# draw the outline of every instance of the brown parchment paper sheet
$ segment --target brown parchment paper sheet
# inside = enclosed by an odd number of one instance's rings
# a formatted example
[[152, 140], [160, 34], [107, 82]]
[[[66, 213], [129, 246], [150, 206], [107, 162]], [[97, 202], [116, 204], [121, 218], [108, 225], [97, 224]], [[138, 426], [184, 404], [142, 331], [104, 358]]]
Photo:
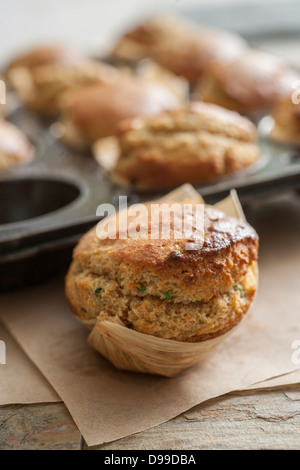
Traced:
[[25, 354], [2, 324], [0, 322], [0, 340], [5, 342], [5, 354], [2, 360], [2, 354], [0, 360], [6, 363], [0, 363], [0, 405], [55, 402], [62, 401], [49, 383]]

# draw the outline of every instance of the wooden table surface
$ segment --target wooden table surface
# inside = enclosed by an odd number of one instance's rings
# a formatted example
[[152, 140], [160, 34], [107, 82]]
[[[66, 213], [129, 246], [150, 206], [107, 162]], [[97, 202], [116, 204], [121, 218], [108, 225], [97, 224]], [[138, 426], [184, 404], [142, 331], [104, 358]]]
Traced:
[[[231, 393], [201, 404], [165, 423], [153, 428], [95, 448], [106, 450], [137, 450], [141, 449], [158, 450], [202, 450], [237, 449], [300, 449], [300, 384], [298, 385], [282, 387], [271, 390], [260, 390]], [[4, 406], [0, 408], [0, 449], [28, 449], [71, 450], [88, 449], [68, 411], [63, 403], [51, 404], [21, 405]]]

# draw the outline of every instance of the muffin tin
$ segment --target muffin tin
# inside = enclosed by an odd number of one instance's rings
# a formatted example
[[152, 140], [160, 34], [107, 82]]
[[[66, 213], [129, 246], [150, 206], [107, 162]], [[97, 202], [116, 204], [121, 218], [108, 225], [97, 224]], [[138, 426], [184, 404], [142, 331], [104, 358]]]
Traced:
[[[35, 147], [35, 158], [28, 164], [10, 169], [0, 174], [0, 197], [1, 201], [0, 222], [0, 288], [4, 289], [18, 285], [23, 285], [47, 278], [69, 262], [71, 250], [78, 238], [100, 219], [96, 216], [96, 207], [102, 203], [117, 203], [118, 194], [127, 195], [129, 204], [158, 198], [171, 188], [162, 188], [158, 191], [142, 191], [132, 187], [121, 187], [114, 183], [102, 172], [92, 155], [82, 152], [75, 152], [63, 145], [55, 135], [55, 126], [49, 122], [41, 120], [19, 105], [7, 118], [20, 127], [30, 139]], [[242, 203], [250, 203], [260, 197], [285, 190], [300, 188], [300, 150], [287, 145], [280, 145], [268, 139], [268, 120], [264, 117], [259, 125], [260, 141], [262, 156], [258, 164], [229, 177], [225, 177], [204, 185], [195, 186], [208, 203], [212, 203], [225, 197], [231, 188], [235, 188]], [[207, 23], [228, 27], [229, 13], [227, 9], [223, 24], [220, 24], [220, 11], [215, 11], [215, 23], [207, 12]], [[260, 31], [255, 31], [246, 38], [259, 47]], [[236, 8], [235, 13], [235, 22], [239, 25], [238, 10], [242, 15], [243, 10]], [[205, 23], [205, 10], [201, 16], [201, 21]], [[300, 29], [298, 35], [300, 45]], [[274, 10], [273, 3], [270, 7]]]

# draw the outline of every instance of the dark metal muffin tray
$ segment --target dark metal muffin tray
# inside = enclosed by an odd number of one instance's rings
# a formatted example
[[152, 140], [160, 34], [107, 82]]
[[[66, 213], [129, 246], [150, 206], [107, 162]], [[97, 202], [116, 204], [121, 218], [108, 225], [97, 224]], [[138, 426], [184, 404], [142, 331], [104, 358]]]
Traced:
[[[29, 164], [8, 170], [0, 174], [0, 289], [31, 283], [47, 277], [69, 262], [72, 248], [81, 235], [97, 222], [96, 211], [97, 206], [102, 203], [117, 203], [118, 194], [127, 195], [129, 203], [140, 202], [157, 198], [171, 189], [167, 188], [157, 191], [143, 191], [130, 187], [126, 188], [117, 186], [103, 174], [92, 155], [82, 152], [76, 152], [69, 149], [54, 136], [52, 123], [41, 120], [20, 106], [8, 118], [22, 129], [35, 145], [35, 157]], [[259, 163], [237, 174], [196, 187], [208, 203], [212, 203], [227, 195], [231, 188], [236, 188], [242, 203], [248, 203], [260, 197], [285, 190], [300, 189], [300, 151], [290, 146], [277, 144], [269, 140], [265, 132], [268, 123], [265, 119], [260, 126], [260, 145], [263, 153]], [[221, 24], [222, 12], [215, 10], [215, 23], [210, 9], [196, 10], [202, 23], [213, 24], [238, 30], [239, 21], [238, 17], [245, 14], [245, 10], [236, 7], [232, 16], [226, 8]], [[246, 38], [259, 46], [259, 38], [263, 31], [257, 31], [255, 20], [258, 14], [252, 14], [253, 28], [251, 33], [248, 23]], [[279, 15], [278, 8], [283, 8], [273, 3], [269, 6], [274, 17], [274, 8]], [[298, 32], [292, 31], [293, 37], [298, 34], [300, 45], [300, 25]], [[287, 19], [280, 15], [285, 29]], [[190, 17], [192, 11], [184, 13]], [[300, 6], [298, 8], [298, 19], [300, 16]], [[294, 18], [290, 11], [287, 16]], [[230, 17], [233, 24], [228, 24]], [[269, 34], [277, 34], [270, 30]]]

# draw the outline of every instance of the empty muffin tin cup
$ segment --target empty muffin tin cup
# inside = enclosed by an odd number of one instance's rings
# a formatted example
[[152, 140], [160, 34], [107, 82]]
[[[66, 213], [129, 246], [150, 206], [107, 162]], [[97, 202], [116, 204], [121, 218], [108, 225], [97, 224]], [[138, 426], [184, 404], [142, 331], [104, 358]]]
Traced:
[[[63, 218], [70, 207], [80, 196], [80, 187], [74, 183], [66, 180], [47, 177], [23, 177], [0, 180], [0, 197], [1, 201], [0, 222], [0, 291], [31, 285], [44, 281], [57, 274], [61, 269], [65, 269], [71, 257], [71, 248], [50, 238], [45, 240], [43, 233], [41, 237], [35, 232], [45, 231], [47, 226], [51, 228], [50, 219], [55, 218], [59, 221]], [[28, 236], [30, 241], [24, 241], [24, 231]], [[33, 245], [30, 239], [32, 233], [35, 240]]]
[[76, 200], [80, 193], [80, 189], [72, 182], [61, 180], [42, 178], [24, 177], [22, 178], [4, 180], [0, 181], [0, 197], [1, 203], [0, 222], [0, 226], [6, 224], [12, 224], [47, 215], [62, 208]]

